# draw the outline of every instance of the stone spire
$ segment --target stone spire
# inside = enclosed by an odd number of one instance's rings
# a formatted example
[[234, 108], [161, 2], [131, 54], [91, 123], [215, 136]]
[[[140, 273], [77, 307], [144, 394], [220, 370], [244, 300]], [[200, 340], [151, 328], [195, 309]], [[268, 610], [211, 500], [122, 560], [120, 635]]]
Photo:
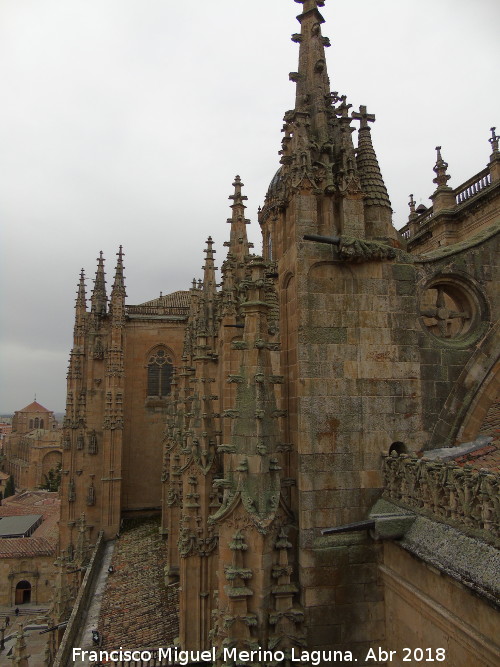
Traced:
[[372, 143], [371, 132], [368, 122], [375, 122], [375, 115], [368, 114], [366, 106], [360, 106], [359, 112], [351, 112], [351, 118], [360, 121], [360, 126], [358, 138], [358, 147], [356, 155], [356, 159], [361, 183], [365, 198], [364, 200], [365, 206], [380, 206], [388, 208], [392, 211], [388, 194], [380, 169], [375, 151]]
[[369, 122], [375, 122], [375, 115], [367, 113], [366, 106], [361, 105], [358, 112], [351, 112], [351, 118], [360, 122], [358, 138], [358, 146], [356, 154], [356, 161], [361, 187], [364, 197], [363, 201], [365, 213], [365, 227], [367, 236], [374, 238], [389, 238], [396, 239], [398, 235], [392, 224], [392, 207], [379, 165], [372, 141]]
[[110, 300], [110, 310], [113, 320], [113, 324], [116, 328], [117, 325], [123, 325], [125, 320], [125, 302], [126, 294], [124, 280], [124, 272], [123, 257], [124, 255], [121, 244], [117, 256], [118, 257]]
[[86, 292], [84, 271], [82, 268], [80, 275], [75, 306], [74, 344], [79, 345], [83, 344], [82, 336], [85, 334], [85, 320], [87, 311], [86, 308]]
[[126, 296], [123, 269], [124, 271], [123, 258], [124, 255], [121, 244], [119, 247], [119, 251], [117, 254], [118, 258], [115, 273], [111, 296], [112, 300], [116, 298], [117, 296], [123, 299]]
[[245, 257], [249, 255], [249, 249], [253, 246], [248, 241], [246, 229], [246, 225], [251, 222], [245, 218], [245, 206], [243, 202], [247, 200], [247, 196], [242, 195], [241, 189], [244, 185], [241, 181], [240, 175], [236, 175], [233, 183], [234, 193], [228, 197], [234, 201], [231, 205], [232, 215], [227, 221], [231, 225], [230, 240], [224, 244], [229, 248], [228, 253], [230, 253], [239, 261], [243, 261]]
[[330, 104], [330, 85], [327, 70], [324, 48], [330, 45], [329, 39], [321, 35], [321, 24], [325, 22], [318, 8], [324, 6], [324, 0], [294, 0], [303, 6], [303, 12], [297, 18], [301, 26], [301, 33], [292, 36], [292, 40], [300, 44], [298, 72], [290, 72], [290, 79], [297, 83], [295, 109], [309, 112], [313, 130], [326, 131], [327, 124], [326, 109]]
[[77, 294], [76, 304], [75, 306], [77, 310], [86, 311], [86, 295], [85, 278], [84, 269], [82, 268], [81, 270]]
[[214, 255], [216, 252], [213, 248], [213, 241], [210, 235], [206, 241], [207, 247], [204, 251], [206, 255], [205, 265], [202, 268], [204, 272], [203, 285], [203, 289], [205, 293], [215, 294], [216, 289], [216, 285], [215, 272], [216, 268], [214, 262]]
[[100, 252], [96, 274], [94, 282], [94, 287], [91, 298], [91, 312], [98, 315], [105, 315], [107, 310], [107, 299], [105, 283], [104, 260], [102, 250]]

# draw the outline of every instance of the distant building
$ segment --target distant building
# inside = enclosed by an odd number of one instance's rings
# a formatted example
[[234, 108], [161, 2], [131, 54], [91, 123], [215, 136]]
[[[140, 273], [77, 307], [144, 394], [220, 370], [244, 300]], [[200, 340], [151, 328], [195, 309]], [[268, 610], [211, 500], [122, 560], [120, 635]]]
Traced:
[[35, 429], [48, 430], [53, 430], [57, 428], [57, 422], [54, 417], [54, 413], [44, 407], [35, 400], [32, 403], [20, 410], [15, 412], [12, 421], [12, 432], [26, 433]]
[[53, 599], [55, 574], [54, 561], [57, 555], [58, 527], [60, 504], [58, 494], [44, 491], [29, 491], [4, 499], [0, 508], [0, 605], [16, 606], [28, 603], [47, 605]]
[[12, 425], [11, 421], [0, 421], [0, 453], [3, 448], [4, 443], [5, 439], [9, 436], [12, 431]]
[[17, 489], [35, 489], [44, 484], [47, 476], [51, 470], [56, 470], [61, 464], [62, 459], [61, 438], [61, 432], [55, 419], [54, 414], [35, 401], [21, 410], [15, 412], [12, 423], [12, 432], [5, 441], [4, 448], [4, 471], [13, 475]]

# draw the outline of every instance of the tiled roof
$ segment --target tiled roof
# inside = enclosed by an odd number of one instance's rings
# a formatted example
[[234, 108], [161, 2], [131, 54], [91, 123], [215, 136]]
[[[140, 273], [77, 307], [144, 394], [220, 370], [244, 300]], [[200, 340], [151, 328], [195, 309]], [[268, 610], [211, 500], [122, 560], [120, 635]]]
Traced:
[[32, 537], [26, 538], [10, 538], [0, 539], [0, 558], [17, 558], [41, 556], [51, 556], [55, 555], [56, 544], [51, 540], [41, 537]]
[[7, 517], [37, 514], [44, 516], [40, 526], [36, 529], [31, 537], [25, 538], [6, 538], [0, 539], [0, 558], [55, 555], [58, 539], [58, 524], [60, 512], [60, 501], [57, 493], [42, 491], [28, 491], [21, 494], [4, 499], [0, 508], [0, 517]]
[[178, 585], [166, 586], [164, 582], [164, 568], [166, 560], [166, 543], [158, 533], [159, 521], [154, 518], [138, 522], [127, 529], [127, 525], [116, 543], [112, 559], [113, 573], [108, 577], [101, 610], [98, 627], [104, 640], [103, 646], [106, 650], [126, 645], [141, 648], [170, 645], [178, 634]]
[[500, 398], [497, 398], [488, 411], [478, 435], [492, 437], [493, 439], [490, 443], [472, 452], [456, 458], [454, 462], [461, 466], [465, 465], [469, 465], [476, 469], [485, 469], [494, 472], [500, 472]]
[[468, 465], [476, 469], [483, 469], [495, 472], [500, 472], [500, 448], [492, 443], [484, 447], [468, 454], [458, 457], [454, 461], [456, 464], [461, 466]]
[[188, 308], [190, 304], [190, 291], [177, 291], [170, 294], [163, 295], [155, 299], [139, 304], [142, 306], [169, 307], [184, 308]]
[[36, 401], [35, 401], [30, 404], [24, 408], [16, 412], [22, 412], [20, 413], [29, 412], [39, 412], [48, 413], [52, 412], [50, 411]]

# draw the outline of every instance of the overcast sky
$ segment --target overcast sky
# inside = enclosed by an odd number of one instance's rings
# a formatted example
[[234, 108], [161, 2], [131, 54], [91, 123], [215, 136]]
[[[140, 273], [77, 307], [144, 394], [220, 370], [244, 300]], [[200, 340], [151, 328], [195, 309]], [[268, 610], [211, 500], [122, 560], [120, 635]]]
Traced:
[[[89, 292], [99, 250], [103, 250], [110, 287], [119, 243], [124, 246], [128, 303], [140, 303], [164, 293], [189, 288], [191, 279], [201, 275], [204, 243], [210, 233], [216, 242], [218, 264], [224, 258], [232, 179], [238, 172], [245, 184], [252, 239], [261, 252], [256, 211], [279, 164], [282, 116], [294, 104], [294, 87], [287, 74], [297, 69], [298, 46], [289, 37], [300, 29], [295, 19], [302, 5], [285, 0], [0, 0], [0, 212], [2, 227], [0, 240], [1, 320], [0, 414], [23, 408], [35, 397], [50, 410], [64, 410], [67, 361], [72, 341], [75, 290], [80, 269], [85, 268]], [[372, 135], [399, 228], [408, 220], [408, 193], [428, 206], [431, 192], [436, 145], [441, 145], [454, 188], [485, 166], [490, 155], [490, 126], [500, 127], [499, 40], [500, 3], [496, 0], [325, 0], [323, 33], [333, 41], [327, 55], [332, 90], [345, 94], [355, 110], [363, 103], [377, 118]]]

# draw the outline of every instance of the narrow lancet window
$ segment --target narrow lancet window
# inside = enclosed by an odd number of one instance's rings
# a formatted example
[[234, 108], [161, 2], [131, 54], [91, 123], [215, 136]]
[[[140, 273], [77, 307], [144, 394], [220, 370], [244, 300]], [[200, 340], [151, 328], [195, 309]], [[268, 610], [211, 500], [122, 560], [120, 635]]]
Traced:
[[157, 348], [148, 359], [147, 394], [150, 397], [166, 397], [170, 392], [173, 368], [172, 359], [164, 348]]

